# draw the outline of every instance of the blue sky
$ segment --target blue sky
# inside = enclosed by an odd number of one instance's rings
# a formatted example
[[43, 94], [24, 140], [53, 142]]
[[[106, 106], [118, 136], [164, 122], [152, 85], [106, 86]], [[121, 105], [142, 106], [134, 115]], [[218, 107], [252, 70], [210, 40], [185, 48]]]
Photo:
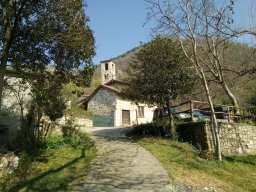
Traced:
[[[99, 64], [100, 61], [112, 58], [124, 53], [129, 50], [137, 46], [142, 42], [144, 43], [150, 41], [150, 30], [154, 23], [147, 24], [143, 26], [146, 20], [146, 16], [147, 12], [146, 7], [144, 0], [85, 0], [87, 4], [86, 13], [90, 18], [90, 22], [89, 24], [94, 33], [96, 41], [96, 55], [93, 59], [94, 64]], [[236, 0], [235, 15], [235, 20], [238, 21], [243, 22], [243, 18], [247, 16], [249, 11], [255, 11], [256, 4], [255, 0]]]
[[137, 46], [142, 42], [146, 42], [150, 40], [150, 36], [149, 33], [150, 29], [150, 25], [142, 26], [145, 22], [146, 15], [147, 11], [143, 0], [86, 0], [87, 4], [86, 13], [90, 18], [90, 22], [89, 24], [94, 33], [96, 40], [96, 55], [93, 60], [96, 65], [102, 60], [110, 59], [124, 53], [129, 50]]

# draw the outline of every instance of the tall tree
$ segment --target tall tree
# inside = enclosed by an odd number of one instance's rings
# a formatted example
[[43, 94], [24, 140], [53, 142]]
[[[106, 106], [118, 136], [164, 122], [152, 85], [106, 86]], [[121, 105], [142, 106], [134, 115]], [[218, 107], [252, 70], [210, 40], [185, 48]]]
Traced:
[[94, 40], [92, 31], [87, 24], [89, 20], [88, 19], [84, 12], [84, 5], [82, 0], [61, 0], [57, 1], [53, 0], [2, 0], [0, 4], [0, 9], [1, 13], [0, 18], [0, 43], [1, 50], [0, 55], [1, 59], [0, 68], [0, 102], [2, 99], [3, 82], [6, 66], [10, 65], [20, 72], [24, 71], [39, 74], [44, 71], [49, 69], [48, 65], [54, 65], [54, 69], [52, 72], [62, 77], [62, 80], [66, 80], [70, 70], [83, 67], [92, 67], [91, 58], [94, 54]]
[[169, 35], [178, 39], [185, 55], [194, 65], [196, 72], [201, 79], [204, 86], [208, 101], [212, 114], [212, 121], [214, 126], [216, 141], [216, 148], [218, 159], [221, 160], [221, 153], [218, 129], [218, 127], [213, 104], [212, 97], [208, 82], [211, 80], [220, 84], [235, 106], [238, 107], [238, 104], [236, 98], [230, 89], [227, 82], [225, 71], [223, 69], [225, 62], [225, 55], [229, 40], [234, 37], [231, 33], [232, 15], [232, 4], [229, 3], [218, 6], [214, 0], [180, 0], [174, 1], [146, 0], [149, 6], [150, 11], [149, 14], [149, 19], [155, 19], [158, 25], [156, 30]]
[[[171, 118], [170, 106], [172, 101], [176, 99], [178, 95], [186, 93], [190, 91], [192, 87], [193, 83], [193, 76], [189, 72], [190, 62], [185, 56], [177, 42], [171, 39], [158, 36], [152, 41], [144, 45], [141, 50], [138, 51], [130, 65], [128, 72], [128, 76], [127, 80], [130, 85], [125, 92], [128, 98], [136, 102], [145, 102], [149, 104], [158, 104], [161, 106], [167, 106], [168, 110], [169, 117]], [[170, 119], [170, 123], [173, 121]], [[171, 129], [172, 127], [171, 123], [170, 125]]]

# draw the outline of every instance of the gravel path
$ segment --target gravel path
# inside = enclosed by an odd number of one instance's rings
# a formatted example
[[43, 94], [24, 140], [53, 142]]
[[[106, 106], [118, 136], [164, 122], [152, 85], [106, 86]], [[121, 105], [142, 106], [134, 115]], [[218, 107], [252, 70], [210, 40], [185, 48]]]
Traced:
[[158, 160], [147, 151], [135, 143], [133, 143], [125, 139], [125, 134], [130, 128], [87, 128], [83, 130], [92, 135], [98, 150], [98, 154], [92, 163], [91, 169], [88, 175], [78, 183], [71, 184], [71, 191], [96, 192], [168, 192], [177, 191], [174, 186], [170, 184], [170, 179], [166, 171], [160, 164]]

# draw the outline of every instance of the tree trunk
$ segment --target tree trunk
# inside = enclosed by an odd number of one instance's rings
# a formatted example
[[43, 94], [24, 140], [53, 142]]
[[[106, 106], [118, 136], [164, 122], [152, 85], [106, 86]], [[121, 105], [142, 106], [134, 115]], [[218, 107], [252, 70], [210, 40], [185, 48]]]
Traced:
[[169, 127], [172, 138], [175, 138], [175, 129], [173, 116], [170, 109], [170, 104], [167, 100], [166, 102], [167, 108], [169, 120]]
[[1, 64], [3, 63], [1, 60], [0, 71], [0, 111], [2, 107], [2, 100], [3, 94], [4, 82], [4, 78], [6, 67], [3, 65]]
[[3, 44], [2, 51], [0, 67], [0, 110], [2, 105], [2, 100], [4, 81], [4, 77], [8, 60], [8, 55], [10, 48], [12, 32], [10, 17], [11, 11], [9, 10], [13, 10], [13, 3], [15, 3], [11, 0], [12, 1], [6, 1], [3, 5], [5, 4], [5, 6], [3, 6], [3, 12], [2, 10], [3, 16], [3, 35], [2, 46]]
[[216, 144], [215, 149], [218, 160], [222, 160], [221, 152], [220, 141], [218, 127], [217, 121], [215, 113], [213, 104], [211, 95], [210, 93], [208, 84], [203, 70], [202, 68], [200, 71], [202, 78], [203, 83], [206, 93], [208, 102], [210, 107], [211, 113], [212, 122], [214, 130], [215, 137], [216, 141]]
[[0, 72], [0, 110], [2, 106], [3, 86], [4, 88], [4, 78], [7, 64], [8, 58], [7, 44], [4, 40], [3, 44], [3, 48], [1, 57]]
[[232, 104], [235, 108], [235, 114], [237, 114], [238, 116], [239, 112], [239, 106], [236, 98], [229, 88], [224, 80], [223, 80], [221, 84], [224, 90], [230, 99], [231, 99], [232, 103]]

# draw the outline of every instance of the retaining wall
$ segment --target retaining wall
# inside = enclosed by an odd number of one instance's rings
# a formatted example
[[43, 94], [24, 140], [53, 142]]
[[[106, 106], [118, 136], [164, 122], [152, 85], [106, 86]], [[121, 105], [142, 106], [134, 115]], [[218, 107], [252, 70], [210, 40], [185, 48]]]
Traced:
[[[220, 145], [221, 145], [222, 153], [225, 156], [235, 155], [252, 154], [256, 154], [256, 126], [238, 124], [234, 123], [230, 124], [224, 123], [219, 123]], [[192, 143], [194, 146], [199, 147], [203, 150], [214, 151], [216, 146], [215, 139], [214, 131], [212, 127], [208, 122], [200, 122], [196, 123], [190, 123], [182, 124], [177, 127], [177, 133], [180, 139]]]

